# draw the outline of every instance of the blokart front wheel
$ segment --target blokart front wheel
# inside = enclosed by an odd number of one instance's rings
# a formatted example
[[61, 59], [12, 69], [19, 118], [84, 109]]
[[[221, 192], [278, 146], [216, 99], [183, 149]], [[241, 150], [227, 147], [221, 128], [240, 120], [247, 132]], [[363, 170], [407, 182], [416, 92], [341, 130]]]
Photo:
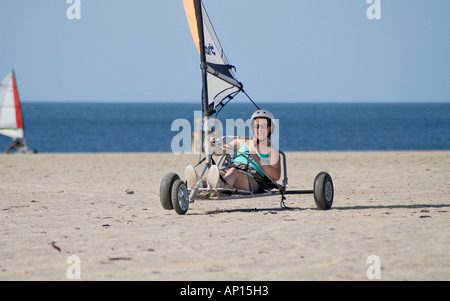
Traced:
[[317, 208], [321, 210], [327, 210], [331, 208], [333, 203], [334, 195], [334, 189], [332, 180], [330, 175], [325, 172], [320, 172], [316, 177], [314, 183], [314, 198]]
[[172, 203], [173, 208], [177, 214], [182, 215], [186, 214], [188, 210], [189, 204], [189, 195], [187, 187], [184, 181], [183, 181], [179, 179], [174, 182], [174, 183], [172, 187], [171, 195]]
[[174, 209], [172, 205], [172, 188], [175, 181], [180, 179], [180, 178], [176, 173], [172, 172], [166, 174], [162, 180], [160, 186], [160, 201], [163, 208], [167, 210], [171, 210]]

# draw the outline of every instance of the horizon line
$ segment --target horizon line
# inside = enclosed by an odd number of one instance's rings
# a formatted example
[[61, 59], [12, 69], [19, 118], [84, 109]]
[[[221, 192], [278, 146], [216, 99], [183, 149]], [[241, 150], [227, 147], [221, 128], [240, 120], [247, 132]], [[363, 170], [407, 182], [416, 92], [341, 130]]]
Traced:
[[[339, 101], [335, 100], [309, 101], [284, 101], [282, 100], [278, 101], [275, 100], [271, 101], [258, 101], [258, 103], [271, 104], [410, 104], [414, 103], [421, 104], [437, 104], [435, 103], [443, 104], [450, 103], [450, 100], [386, 100], [356, 101]], [[201, 104], [201, 101], [194, 101], [190, 100], [186, 101], [177, 100], [163, 101], [151, 100], [145, 101], [141, 100], [21, 100], [21, 103], [77, 103], [84, 104], [88, 103], [105, 104], [171, 104]], [[237, 101], [233, 102], [233, 104], [246, 104], [248, 103], [241, 100]]]

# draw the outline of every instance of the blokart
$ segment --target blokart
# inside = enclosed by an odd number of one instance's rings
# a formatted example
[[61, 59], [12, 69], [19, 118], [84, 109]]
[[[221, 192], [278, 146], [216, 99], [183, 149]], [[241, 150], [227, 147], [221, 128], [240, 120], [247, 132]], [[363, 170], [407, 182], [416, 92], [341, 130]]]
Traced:
[[[280, 207], [290, 209], [285, 205], [286, 195], [297, 195], [310, 194], [314, 196], [314, 200], [318, 209], [323, 210], [327, 210], [332, 207], [334, 195], [334, 189], [331, 176], [325, 172], [320, 172], [316, 176], [311, 190], [288, 190], [287, 164], [285, 152], [280, 151], [280, 158], [282, 161], [282, 176], [281, 183], [275, 182], [261, 167], [260, 171], [270, 180], [268, 187], [259, 192], [255, 193], [249, 191], [232, 188], [200, 188], [203, 175], [205, 175], [213, 162], [212, 154], [215, 151], [213, 147], [212, 153], [206, 156], [202, 161], [206, 162], [204, 165], [203, 170], [196, 185], [193, 189], [189, 190], [186, 181], [180, 178], [178, 174], [171, 172], [165, 175], [161, 181], [160, 190], [160, 201], [163, 208], [169, 210], [175, 210], [176, 214], [183, 215], [187, 213], [190, 204], [197, 200], [223, 200], [264, 197], [281, 196]], [[231, 164], [232, 157], [229, 153], [221, 156], [217, 164], [219, 167], [225, 167]], [[220, 142], [225, 140], [224, 138], [216, 139], [216, 145], [220, 145]], [[241, 155], [246, 156], [246, 154], [240, 153]]]
[[[215, 146], [210, 146], [211, 133], [214, 132], [210, 117], [215, 113], [217, 115], [238, 93], [243, 92], [259, 111], [259, 108], [243, 89], [242, 83], [238, 81], [234, 73], [235, 67], [229, 64], [203, 4], [201, 0], [183, 0], [186, 14], [192, 36], [200, 56], [202, 76], [202, 111], [203, 117], [201, 134], [205, 156], [197, 165], [205, 163], [196, 186], [188, 190], [187, 182], [175, 173], [171, 172], [164, 176], [160, 185], [160, 201], [163, 208], [169, 210], [174, 209], [177, 214], [184, 215], [188, 210], [189, 204], [199, 200], [225, 200], [247, 198], [281, 196], [281, 208], [288, 208], [285, 203], [286, 195], [312, 194], [317, 208], [321, 210], [326, 210], [331, 208], [333, 202], [334, 192], [333, 183], [330, 175], [325, 172], [320, 172], [316, 176], [311, 190], [288, 190], [287, 164], [285, 152], [280, 151], [282, 171], [281, 183], [274, 181], [261, 167], [260, 172], [266, 176], [270, 183], [262, 191], [254, 192], [229, 188], [200, 188], [201, 179], [215, 162], [213, 161], [214, 148], [230, 138], [233, 139], [237, 137], [225, 137], [215, 138]], [[224, 154], [218, 161], [219, 168], [230, 164], [234, 154]], [[245, 153], [237, 153], [249, 160]]]

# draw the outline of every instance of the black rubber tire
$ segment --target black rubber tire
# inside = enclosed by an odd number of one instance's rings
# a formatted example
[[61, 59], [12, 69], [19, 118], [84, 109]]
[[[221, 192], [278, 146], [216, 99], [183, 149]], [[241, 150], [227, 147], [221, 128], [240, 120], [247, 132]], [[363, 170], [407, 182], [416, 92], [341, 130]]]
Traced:
[[327, 210], [331, 208], [333, 203], [334, 195], [334, 189], [332, 179], [328, 173], [324, 172], [320, 172], [316, 177], [314, 181], [314, 198], [316, 205], [319, 210]]
[[180, 180], [176, 180], [173, 185], [172, 188], [171, 197], [172, 201], [172, 205], [176, 213], [180, 215], [184, 215], [188, 211], [189, 203], [189, 195], [187, 187], [184, 181]]
[[175, 181], [180, 179], [180, 178], [176, 173], [172, 172], [171, 172], [167, 174], [166, 174], [163, 178], [160, 185], [160, 201], [163, 208], [167, 210], [171, 210], [173, 209], [171, 196], [172, 191], [172, 187]]

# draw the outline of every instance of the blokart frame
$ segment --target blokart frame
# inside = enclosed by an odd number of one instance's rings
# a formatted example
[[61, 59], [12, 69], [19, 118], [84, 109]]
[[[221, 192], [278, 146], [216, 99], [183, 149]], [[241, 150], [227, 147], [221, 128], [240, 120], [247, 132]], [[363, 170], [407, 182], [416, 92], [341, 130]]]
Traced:
[[[227, 137], [216, 139], [213, 147], [209, 149], [204, 159], [199, 161], [198, 165], [205, 161], [205, 165], [194, 188], [189, 190], [187, 186], [187, 182], [180, 179], [179, 175], [173, 172], [166, 174], [161, 181], [160, 190], [160, 201], [163, 208], [169, 210], [174, 209], [177, 214], [182, 215], [186, 214], [189, 208], [189, 204], [193, 203], [197, 200], [226, 200], [263, 197], [281, 196], [280, 206], [286, 209], [290, 209], [285, 203], [286, 195], [294, 195], [313, 194], [315, 203], [319, 210], [327, 210], [332, 207], [334, 196], [334, 188], [331, 176], [326, 172], [321, 172], [316, 175], [312, 190], [288, 190], [287, 163], [286, 155], [283, 151], [279, 151], [282, 162], [282, 179], [281, 184], [270, 177], [263, 169], [256, 166], [270, 181], [270, 188], [256, 193], [249, 191], [232, 188], [201, 188], [202, 179], [214, 162], [212, 158], [216, 147], [222, 143]], [[222, 155], [217, 164], [219, 168], [231, 165], [231, 154]], [[247, 160], [251, 161], [247, 154], [236, 151], [236, 153], [244, 156]]]

